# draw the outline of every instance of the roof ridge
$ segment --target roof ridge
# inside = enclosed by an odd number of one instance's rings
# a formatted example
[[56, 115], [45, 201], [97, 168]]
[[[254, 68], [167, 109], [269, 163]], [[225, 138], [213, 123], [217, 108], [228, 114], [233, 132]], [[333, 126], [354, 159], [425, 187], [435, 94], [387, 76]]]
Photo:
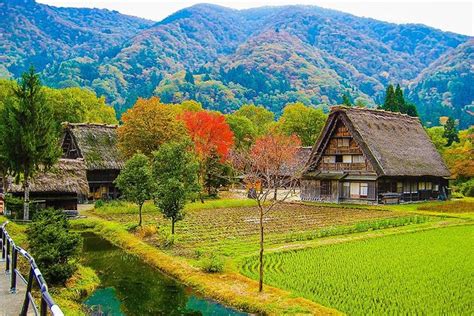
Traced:
[[64, 122], [60, 124], [64, 127], [72, 126], [70, 127], [98, 127], [113, 128], [117, 128], [118, 124], [97, 123], [84, 122], [78, 123], [77, 123]]
[[340, 111], [354, 111], [367, 112], [371, 112], [376, 114], [380, 114], [388, 116], [393, 116], [401, 118], [405, 118], [413, 120], [419, 121], [419, 117], [414, 117], [404, 113], [388, 111], [388, 110], [372, 108], [356, 107], [350, 107], [341, 105], [331, 106], [331, 113], [337, 112]]

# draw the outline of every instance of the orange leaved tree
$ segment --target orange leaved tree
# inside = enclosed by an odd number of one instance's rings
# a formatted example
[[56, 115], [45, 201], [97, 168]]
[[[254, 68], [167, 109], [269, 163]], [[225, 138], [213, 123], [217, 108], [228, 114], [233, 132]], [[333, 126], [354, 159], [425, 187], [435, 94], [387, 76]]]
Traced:
[[[198, 158], [200, 166], [199, 179], [202, 187], [206, 187], [204, 185], [206, 174], [209, 169], [208, 162], [216, 163], [213, 158], [216, 154], [219, 158], [220, 163], [225, 163], [229, 156], [230, 151], [234, 143], [234, 135], [224, 117], [221, 113], [206, 111], [187, 111], [182, 114], [179, 117], [183, 122], [194, 145], [195, 152]], [[203, 202], [202, 194], [200, 195], [201, 201]], [[219, 176], [226, 176], [224, 175], [216, 175]]]
[[[276, 205], [285, 201], [290, 195], [294, 187], [298, 184], [298, 180], [303, 170], [305, 162], [300, 160], [298, 153], [301, 146], [301, 141], [296, 135], [288, 136], [277, 133], [273, 133], [257, 138], [253, 146], [249, 150], [237, 152], [232, 156], [234, 161], [234, 166], [240, 170], [244, 175], [246, 183], [250, 184], [249, 197], [253, 198], [257, 202], [259, 213], [260, 248], [259, 257], [259, 291], [263, 291], [263, 272], [264, 236], [264, 224], [266, 216]], [[286, 188], [283, 194], [278, 195], [276, 191], [280, 188]]]
[[181, 141], [185, 135], [185, 129], [181, 121], [177, 120], [176, 115], [176, 111], [169, 105], [162, 104], [157, 96], [149, 99], [139, 98], [133, 107], [123, 114], [122, 118], [123, 124], [118, 129], [118, 133], [119, 147], [126, 159], [132, 157], [135, 153], [140, 152], [149, 157], [152, 157], [152, 152], [158, 150], [162, 144], [171, 141]]

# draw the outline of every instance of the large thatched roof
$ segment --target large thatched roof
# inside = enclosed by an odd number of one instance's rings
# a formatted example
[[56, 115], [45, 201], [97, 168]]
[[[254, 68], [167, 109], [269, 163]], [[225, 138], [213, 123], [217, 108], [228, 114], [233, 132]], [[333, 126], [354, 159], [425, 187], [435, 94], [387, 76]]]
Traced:
[[63, 125], [65, 133], [70, 133], [76, 144], [79, 152], [79, 157], [83, 158], [86, 164], [87, 170], [97, 170], [112, 169], [119, 170], [123, 168], [124, 162], [117, 146], [117, 126], [115, 125], [84, 123], [64, 123]]
[[[56, 165], [47, 172], [43, 173], [38, 173], [34, 179], [33, 178], [30, 184], [30, 192], [53, 193], [75, 193], [83, 195], [87, 195], [89, 192], [89, 188], [86, 176], [86, 168], [83, 159], [60, 159]], [[19, 193], [24, 191], [21, 184], [12, 184], [9, 189], [9, 192], [15, 193]]]
[[380, 110], [361, 108], [352, 108], [337, 106], [332, 109], [325, 126], [313, 151], [311, 160], [313, 164], [319, 160], [318, 149], [336, 121], [340, 119], [347, 127], [376, 170], [379, 176], [436, 176], [449, 177], [450, 173], [420, 122], [418, 118], [408, 116], [408, 115]]
[[287, 176], [292, 177], [296, 175], [305, 171], [304, 168], [311, 155], [312, 147], [308, 147], [302, 146], [304, 147], [300, 147], [296, 153], [296, 161], [290, 166], [285, 165], [281, 168], [283, 169], [281, 173], [282, 176]]

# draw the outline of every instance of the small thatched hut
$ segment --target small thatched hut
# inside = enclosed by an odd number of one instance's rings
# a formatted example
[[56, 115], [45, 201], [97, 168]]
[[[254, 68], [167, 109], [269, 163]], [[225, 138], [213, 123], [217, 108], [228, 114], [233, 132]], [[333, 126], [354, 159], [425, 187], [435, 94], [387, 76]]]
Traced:
[[[37, 174], [30, 184], [30, 196], [31, 200], [42, 201], [43, 207], [50, 207], [58, 209], [71, 210], [77, 210], [77, 204], [87, 196], [89, 189], [86, 177], [86, 169], [83, 160], [79, 159], [74, 160], [64, 159], [60, 159], [58, 163], [47, 172]], [[8, 191], [15, 196], [23, 197], [24, 191], [21, 184], [12, 184]]]
[[69, 159], [83, 159], [85, 163], [87, 172], [87, 180], [89, 184], [89, 198], [94, 199], [108, 199], [117, 197], [119, 194], [113, 183], [120, 172], [124, 165], [124, 161], [117, 147], [117, 125], [78, 123], [74, 124], [70, 123], [63, 123], [64, 131], [62, 141], [63, 157]]
[[301, 199], [308, 200], [343, 202], [353, 202], [380, 203], [447, 198], [447, 189], [450, 172], [420, 123], [419, 119], [403, 114], [371, 109], [340, 107], [333, 107], [325, 126], [312, 152], [302, 179]]

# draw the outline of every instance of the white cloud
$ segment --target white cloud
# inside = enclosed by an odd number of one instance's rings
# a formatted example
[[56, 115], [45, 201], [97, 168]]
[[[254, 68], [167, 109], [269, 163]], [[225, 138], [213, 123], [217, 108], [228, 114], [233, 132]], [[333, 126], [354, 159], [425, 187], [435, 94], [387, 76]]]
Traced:
[[315, 5], [351, 13], [358, 16], [362, 16], [395, 23], [420, 23], [444, 30], [474, 36], [473, 10], [474, 6], [472, 1], [450, 1], [436, 2], [425, 0], [417, 0], [413, 1], [405, 0], [396, 1], [354, 0], [299, 0], [295, 1], [287, 0], [278, 0], [268, 1], [262, 0], [244, 1], [232, 0], [114, 0], [37, 0], [39, 2], [57, 6], [106, 8], [128, 14], [158, 21], [180, 9], [199, 3], [205, 2], [217, 4], [238, 9], [242, 9], [261, 6], [274, 5], [300, 4]]

